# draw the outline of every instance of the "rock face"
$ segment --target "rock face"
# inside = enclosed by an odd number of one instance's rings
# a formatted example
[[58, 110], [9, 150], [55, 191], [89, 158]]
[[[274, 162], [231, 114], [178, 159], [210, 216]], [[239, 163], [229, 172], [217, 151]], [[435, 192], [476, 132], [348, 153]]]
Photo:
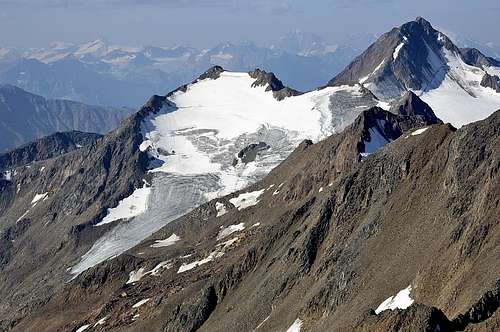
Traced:
[[36, 161], [46, 160], [72, 151], [87, 145], [93, 144], [103, 135], [97, 134], [74, 131], [69, 132], [59, 132], [24, 145], [12, 151], [0, 155], [0, 171], [26, 165]]
[[427, 121], [431, 123], [442, 123], [441, 119], [438, 119], [429, 105], [423, 101], [411, 91], [408, 91], [396, 104], [392, 105], [390, 111], [397, 114], [412, 116], [420, 116]]
[[237, 164], [238, 163], [238, 159], [242, 162], [246, 164], [255, 160], [260, 151], [264, 151], [270, 148], [271, 147], [264, 142], [260, 142], [258, 143], [253, 143], [247, 146], [240, 151], [237, 155], [238, 158], [233, 162], [233, 166]]
[[0, 152], [4, 152], [41, 137], [57, 132], [75, 130], [87, 132], [94, 132], [103, 134], [118, 127], [121, 121], [130, 115], [130, 110], [86, 105], [81, 103], [64, 100], [50, 100], [30, 93], [11, 85], [0, 85], [0, 129]]
[[[89, 269], [67, 284], [44, 304], [26, 313], [26, 318], [15, 322], [13, 330], [74, 330], [80, 326], [105, 321], [95, 330], [118, 331], [191, 331], [195, 330], [218, 331], [222, 329], [275, 331], [288, 329], [298, 318], [306, 331], [338, 330], [343, 331], [441, 331], [470, 330], [495, 325], [498, 302], [498, 260], [493, 249], [498, 240], [498, 182], [500, 110], [485, 120], [456, 130], [449, 125], [426, 123], [420, 115], [398, 115], [374, 108], [365, 112], [343, 132], [316, 144], [305, 140], [288, 158], [261, 181], [244, 190], [207, 203], [168, 225], [126, 253]], [[409, 296], [414, 303], [407, 308], [375, 314], [372, 309], [411, 284]], [[360, 158], [366, 136], [375, 125], [391, 141], [364, 159]], [[153, 245], [174, 235], [179, 239], [162, 247]], [[221, 215], [220, 205], [225, 206], [225, 213]]]
[[478, 50], [474, 48], [464, 48], [459, 50], [464, 61], [468, 64], [476, 67], [483, 68], [491, 66], [500, 67], [500, 61], [490, 57], [484, 55]]
[[498, 75], [493, 75], [493, 76], [486, 73], [483, 77], [480, 84], [484, 87], [488, 87], [500, 93], [500, 77], [496, 76]]
[[256, 69], [256, 70], [249, 72], [250, 77], [256, 79], [252, 86], [254, 87], [259, 86], [263, 86], [267, 85], [266, 91], [273, 91], [274, 97], [278, 100], [282, 100], [287, 97], [300, 95], [300, 92], [285, 86], [283, 84], [279, 79], [277, 79], [274, 73], [268, 73], [260, 69]]

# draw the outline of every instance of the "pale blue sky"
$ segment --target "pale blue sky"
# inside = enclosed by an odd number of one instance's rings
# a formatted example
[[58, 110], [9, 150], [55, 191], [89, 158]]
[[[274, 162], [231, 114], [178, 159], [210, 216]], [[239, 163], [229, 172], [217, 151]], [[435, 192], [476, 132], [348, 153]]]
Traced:
[[418, 16], [426, 17], [435, 26], [484, 43], [489, 42], [500, 44], [500, 33], [498, 29], [498, 19], [500, 15], [500, 0], [419, 0], [252, 0], [54, 0], [0, 0], [0, 46], [41, 47], [53, 41], [78, 42], [100, 38], [126, 45], [146, 45], [173, 46], [179, 44], [206, 47], [222, 41], [233, 41], [251, 40], [259, 44], [268, 44], [290, 31], [297, 29], [307, 32], [313, 32], [330, 41], [337, 41], [352, 33], [380, 33]]

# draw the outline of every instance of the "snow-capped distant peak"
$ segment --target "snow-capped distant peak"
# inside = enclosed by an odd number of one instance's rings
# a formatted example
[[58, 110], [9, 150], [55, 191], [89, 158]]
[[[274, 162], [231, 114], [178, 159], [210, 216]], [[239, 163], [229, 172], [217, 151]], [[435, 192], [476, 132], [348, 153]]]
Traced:
[[107, 47], [108, 47], [106, 42], [100, 39], [99, 39], [85, 43], [82, 45], [78, 47], [77, 51], [74, 52], [75, 55], [94, 54], [99, 52], [99, 53], [107, 51]]
[[460, 49], [443, 33], [435, 30], [429, 22], [420, 17], [415, 20], [404, 24], [383, 35], [359, 57], [352, 62], [345, 70], [330, 81], [329, 85], [334, 86], [361, 83], [383, 102], [392, 102], [397, 100], [408, 91], [413, 91], [429, 104], [439, 118], [458, 127], [470, 122], [483, 119], [500, 107], [500, 88], [494, 79], [484, 75], [500, 72], [500, 62], [484, 55], [476, 49]]

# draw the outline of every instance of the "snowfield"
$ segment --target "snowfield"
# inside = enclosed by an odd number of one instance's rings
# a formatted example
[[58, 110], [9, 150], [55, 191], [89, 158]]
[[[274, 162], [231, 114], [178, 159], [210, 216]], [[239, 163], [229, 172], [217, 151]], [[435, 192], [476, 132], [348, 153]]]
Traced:
[[236, 232], [241, 231], [245, 229], [245, 227], [244, 223], [239, 223], [241, 224], [232, 225], [228, 226], [220, 231], [217, 237], [217, 241], [218, 240], [222, 239]]
[[259, 203], [259, 198], [263, 193], [266, 190], [260, 190], [258, 191], [243, 193], [236, 197], [229, 200], [231, 204], [233, 204], [238, 210], [242, 210], [255, 205]]
[[500, 72], [500, 68], [489, 67], [484, 70], [480, 68], [468, 65], [456, 54], [444, 48], [443, 49], [444, 56], [447, 60], [446, 65], [449, 68], [443, 80], [438, 87], [429, 91], [420, 92], [416, 92], [425, 102], [429, 104], [434, 111], [437, 117], [441, 119], [445, 123], [449, 122], [456, 127], [460, 127], [468, 123], [481, 120], [487, 117], [495, 111], [500, 109], [500, 94], [490, 88], [486, 88], [480, 85], [481, 80], [487, 71], [491, 73]]
[[136, 303], [131, 307], [133, 308], [137, 308], [143, 305], [149, 301], [151, 299], [147, 298], [145, 299], [144, 299]]
[[227, 212], [227, 210], [224, 204], [219, 202], [216, 202], [216, 207], [217, 215], [215, 216], [219, 217], [225, 215]]
[[151, 245], [151, 247], [156, 248], [165, 247], [170, 246], [174, 244], [180, 240], [180, 237], [175, 234], [172, 234], [171, 236], [163, 240], [156, 240], [154, 244]]
[[412, 132], [411, 135], [412, 136], [416, 136], [421, 134], [425, 132], [428, 128], [429, 127], [425, 127], [425, 128], [418, 129]]
[[400, 43], [395, 49], [395, 50], [393, 54], [393, 60], [396, 60], [399, 55], [400, 50], [402, 49], [405, 44], [406, 43]]
[[302, 319], [301, 321], [298, 317], [293, 323], [287, 330], [286, 332], [300, 332], [301, 329], [303, 324]]
[[147, 204], [151, 189], [145, 186], [142, 188], [136, 189], [131, 195], [119, 202], [119, 204], [114, 208], [109, 208], [107, 214], [102, 221], [94, 226], [101, 226], [105, 224], [111, 223], [117, 220], [124, 219], [128, 220], [141, 214], [147, 209]]
[[[261, 179], [282, 161], [305, 139], [318, 141], [344, 129], [363, 111], [379, 103], [371, 94], [367, 94], [360, 85], [335, 87], [328, 87], [278, 101], [271, 91], [266, 91], [267, 86], [252, 86], [255, 80], [246, 73], [223, 72], [218, 79], [207, 79], [188, 85], [187, 90], [175, 92], [160, 111], [147, 117], [142, 124], [143, 143], [139, 147], [156, 160], [150, 164], [150, 172], [153, 176], [150, 187], [139, 189], [114, 208], [108, 209], [108, 214], [98, 225], [114, 222], [126, 218], [127, 222], [117, 222], [115, 227], [98, 240], [71, 270], [73, 276], [105, 260], [120, 254], [136, 245], [168, 223], [187, 213], [197, 206], [210, 200], [239, 190]], [[246, 164], [240, 161], [233, 165], [237, 153], [250, 144], [264, 142], [271, 147], [258, 153], [255, 160]], [[258, 197], [242, 197], [231, 204], [241, 209], [258, 203]], [[225, 212], [219, 204], [217, 210], [219, 216]]]
[[48, 192], [44, 193], [35, 195], [31, 202], [31, 203], [33, 206], [37, 204], [40, 200], [45, 200], [47, 198], [48, 194]]
[[390, 297], [381, 303], [375, 311], [376, 315], [385, 310], [406, 309], [415, 301], [410, 297], [410, 293], [412, 289], [411, 285], [406, 288], [402, 290], [395, 295]]
[[210, 254], [210, 255], [205, 258], [204, 259], [195, 261], [191, 263], [181, 265], [177, 273], [179, 274], [190, 270], [202, 265], [210, 262], [222, 256], [224, 254], [223, 253], [219, 251], [215, 251], [211, 253]]

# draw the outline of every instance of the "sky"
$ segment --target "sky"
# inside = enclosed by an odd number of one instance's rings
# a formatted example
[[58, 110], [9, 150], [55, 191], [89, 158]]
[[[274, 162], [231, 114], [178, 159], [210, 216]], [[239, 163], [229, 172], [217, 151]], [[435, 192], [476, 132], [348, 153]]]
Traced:
[[378, 35], [418, 16], [423, 16], [435, 26], [451, 33], [483, 43], [491, 42], [500, 46], [500, 34], [498, 30], [498, 19], [500, 15], [500, 1], [496, 0], [324, 0], [111, 0], [0, 0], [0, 46], [31, 47], [42, 47], [54, 41], [70, 42], [75, 43], [102, 38], [117, 44], [135, 46], [168, 46], [184, 45], [196, 47], [209, 47], [224, 41], [235, 42], [252, 41], [260, 45], [269, 45], [290, 31], [298, 30], [317, 34], [331, 43], [344, 40], [353, 34], [368, 33]]

